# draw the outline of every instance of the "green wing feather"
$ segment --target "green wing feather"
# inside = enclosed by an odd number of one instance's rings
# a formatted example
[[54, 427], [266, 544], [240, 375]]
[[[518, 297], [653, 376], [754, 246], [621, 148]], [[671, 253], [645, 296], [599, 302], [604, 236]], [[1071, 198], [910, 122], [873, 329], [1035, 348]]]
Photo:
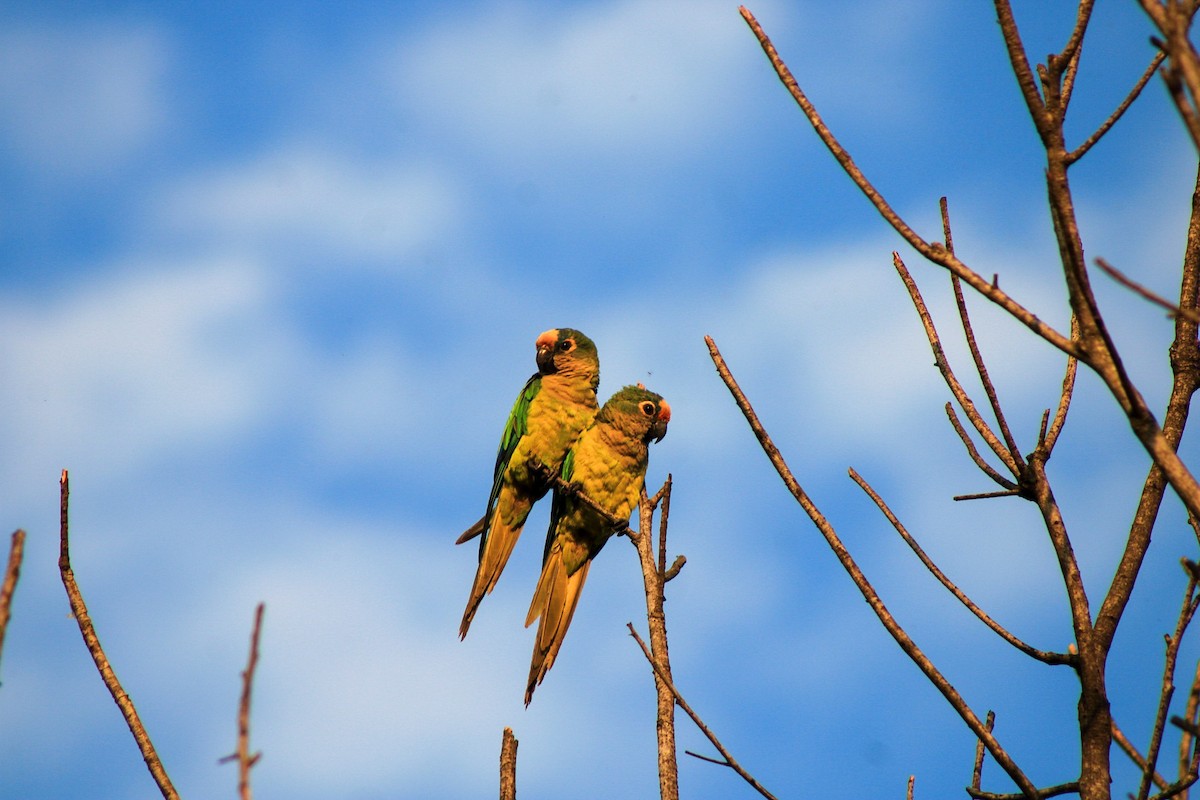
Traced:
[[[541, 389], [542, 375], [536, 372], [527, 382], [518, 396], [511, 411], [502, 434], [495, 465], [493, 485], [489, 497], [485, 513], [481, 521], [486, 525], [491, 518], [496, 500], [502, 487], [503, 479], [513, 453], [521, 439], [525, 436], [528, 430], [528, 414], [530, 405]], [[487, 531], [483, 529], [480, 544], [481, 555], [486, 541]]]

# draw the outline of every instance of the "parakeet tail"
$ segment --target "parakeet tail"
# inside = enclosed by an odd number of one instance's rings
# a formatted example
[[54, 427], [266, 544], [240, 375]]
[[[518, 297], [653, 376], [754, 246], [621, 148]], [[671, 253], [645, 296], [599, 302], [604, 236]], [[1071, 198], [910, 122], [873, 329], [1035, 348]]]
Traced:
[[484, 596], [493, 590], [510, 556], [522, 529], [525, 515], [519, 515], [520, 522], [515, 526], [506, 525], [501, 518], [501, 507], [497, 506], [481, 547], [480, 561], [460, 627], [460, 639], [465, 638], [472, 620]]
[[575, 611], [591, 562], [587, 560], [573, 575], [567, 575], [560, 550], [552, 550], [548, 556], [536, 589], [525, 623], [527, 627], [535, 620], [540, 618], [525, 695], [526, 707], [530, 703], [534, 691], [553, 665]]
[[457, 545], [463, 544], [480, 535], [485, 530], [486, 514], [459, 536], [455, 543]]

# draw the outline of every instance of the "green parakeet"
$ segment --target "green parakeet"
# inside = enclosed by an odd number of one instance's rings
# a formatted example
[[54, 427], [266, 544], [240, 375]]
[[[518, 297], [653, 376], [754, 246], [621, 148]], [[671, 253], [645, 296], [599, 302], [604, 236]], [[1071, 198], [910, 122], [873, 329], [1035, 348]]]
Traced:
[[535, 340], [538, 372], [529, 379], [517, 398], [503, 432], [495, 465], [493, 484], [484, 516], [457, 539], [459, 544], [480, 535], [479, 563], [460, 627], [460, 637], [464, 639], [483, 596], [492, 591], [510, 555], [533, 504], [547, 493], [549, 485], [528, 467], [530, 460], [538, 461], [557, 473], [570, 447], [597, 413], [596, 388], [599, 382], [599, 366], [596, 346], [586, 335], [572, 328], [546, 330]]
[[[616, 518], [627, 519], [638, 501], [647, 466], [649, 443], [665, 437], [670, 415], [669, 403], [640, 385], [622, 388], [607, 401], [567, 455], [561, 470], [561, 479], [573, 485]], [[555, 489], [542, 571], [526, 620], [527, 627], [540, 617], [525, 698], [526, 705], [554, 662], [573, 615], [591, 563], [614, 531], [612, 525], [573, 494]]]

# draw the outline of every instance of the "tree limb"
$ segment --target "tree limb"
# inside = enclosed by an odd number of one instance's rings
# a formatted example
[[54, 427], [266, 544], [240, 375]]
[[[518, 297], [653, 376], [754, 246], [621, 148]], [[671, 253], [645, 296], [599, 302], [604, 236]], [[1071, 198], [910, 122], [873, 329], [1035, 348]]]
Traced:
[[121, 686], [105, 654], [88, 613], [87, 608], [74, 576], [69, 557], [68, 512], [69, 482], [67, 470], [62, 470], [60, 482], [60, 546], [59, 569], [68, 597], [72, 613], [78, 624], [85, 643], [105, 684], [122, 714], [141, 752], [147, 766], [165, 800], [178, 800], [179, 796], [172, 784], [129, 696]]

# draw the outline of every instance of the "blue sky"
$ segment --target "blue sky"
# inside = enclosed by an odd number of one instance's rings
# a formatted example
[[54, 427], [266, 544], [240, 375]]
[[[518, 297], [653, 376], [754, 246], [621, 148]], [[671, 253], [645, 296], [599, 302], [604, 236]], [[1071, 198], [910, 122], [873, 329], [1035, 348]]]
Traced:
[[[992, 614], [1038, 648], [1063, 650], [1071, 635], [1061, 582], [1034, 510], [1017, 499], [954, 505], [950, 495], [990, 488], [964, 455], [940, 408], [948, 398], [889, 256], [900, 246], [814, 138], [730, 2], [293, 3], [3, 3], [0, 24], [0, 526], [29, 530], [26, 561], [0, 670], [0, 786], [5, 796], [146, 798], [156, 791], [68, 616], [56, 566], [58, 471], [71, 470], [74, 566], [106, 649], [184, 796], [233, 796], [236, 769], [215, 762], [234, 748], [236, 703], [255, 603], [267, 602], [253, 729], [259, 797], [476, 797], [494, 792], [501, 729], [516, 730], [522, 797], [647, 797], [656, 792], [652, 679], [624, 623], [645, 624], [636, 555], [625, 541], [612, 542], [596, 565], [564, 651], [527, 711], [521, 704], [532, 634], [520, 627], [537, 572], [547, 509], [536, 509], [507, 572], [461, 644], [456, 635], [476, 556], [452, 540], [482, 512], [503, 417], [533, 367], [533, 338], [551, 326], [579, 327], [599, 344], [603, 394], [641, 380], [672, 403], [671, 434], [651, 451], [650, 483], [675, 476], [670, 549], [690, 559], [667, 599], [677, 685], [743, 763], [780, 797], [901, 794], [915, 772], [918, 797], [948, 796], [969, 782], [973, 739], [890, 640], [773, 473], [713, 370], [701, 337], [712, 334], [785, 455], [900, 619], [980, 714], [996, 708], [998, 736], [1039, 785], [1074, 779], [1075, 682], [1068, 672], [1026, 663], [940, 591], [845, 473], [852, 465], [879, 489], [937, 562]], [[949, 195], [959, 255], [1052, 323], [1065, 328], [1063, 292], [1043, 199], [1042, 164], [988, 5], [927, 1], [768, 3], [751, 5], [819, 109], [885, 195], [928, 238], [938, 235], [937, 197]], [[1087, 249], [1168, 296], [1180, 261], [1197, 157], [1158, 82], [1072, 175]], [[1051, 471], [1095, 607], [1110, 575], [1148, 463], [1099, 383], [1085, 374]], [[1109, 669], [1117, 721], [1144, 744], [1161, 673], [1162, 634], [1172, 627], [1184, 581], [1176, 561], [1196, 551], [1178, 503], [1170, 499]], [[1079, 142], [1109, 113], [1150, 59], [1150, 26], [1132, 2], [1098, 7], [1067, 131]], [[976, 300], [978, 334], [1021, 445], [1030, 450], [1042, 409], [1056, 401], [1063, 360]], [[1170, 325], [1158, 311], [1098, 277], [1097, 292], [1132, 371], [1156, 410], [1165, 402]], [[1072, 3], [1022, 2], [1015, 8], [1034, 59], [1061, 47], [1073, 18]], [[687, 798], [751, 796], [730, 772], [684, 757], [680, 783]], [[944, 276], [902, 249], [965, 376]], [[681, 717], [680, 748], [711, 751]], [[1135, 785], [1117, 752], [1116, 792]], [[993, 763], [984, 788], [1010, 789]], [[1199, 653], [1189, 644], [1180, 671], [1186, 676]]]

